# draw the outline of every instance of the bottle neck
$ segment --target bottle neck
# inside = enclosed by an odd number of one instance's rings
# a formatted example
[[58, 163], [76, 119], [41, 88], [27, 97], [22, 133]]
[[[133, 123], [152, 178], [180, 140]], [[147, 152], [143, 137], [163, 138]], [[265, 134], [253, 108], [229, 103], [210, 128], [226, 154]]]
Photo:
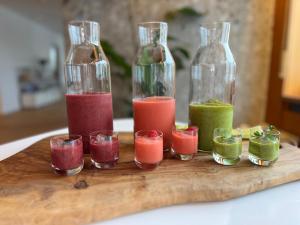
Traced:
[[92, 21], [71, 21], [68, 26], [69, 33], [71, 45], [91, 44], [93, 44], [99, 46], [100, 44], [100, 27], [99, 23]]
[[229, 39], [230, 27], [230, 23], [226, 22], [218, 22], [220, 23], [215, 23], [209, 24], [202, 26], [200, 26], [200, 46], [205, 46], [213, 44], [221, 43], [222, 44], [228, 44]]
[[158, 44], [162, 45], [166, 45], [167, 43], [167, 34], [168, 28], [167, 23], [163, 22], [146, 22], [148, 23], [143, 23], [139, 24], [138, 29], [139, 41], [141, 46], [152, 44], [156, 45]]

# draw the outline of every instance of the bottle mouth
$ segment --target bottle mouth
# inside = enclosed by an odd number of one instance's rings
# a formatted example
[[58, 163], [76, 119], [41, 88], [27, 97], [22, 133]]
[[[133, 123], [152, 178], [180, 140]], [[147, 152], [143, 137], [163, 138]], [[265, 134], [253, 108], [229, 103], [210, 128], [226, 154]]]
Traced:
[[200, 37], [202, 40], [202, 45], [206, 45], [212, 43], [220, 42], [221, 43], [228, 43], [229, 38], [230, 26], [230, 22], [226, 22], [220, 21], [221, 22], [202, 23], [199, 28], [200, 33]]
[[138, 30], [140, 43], [141, 45], [154, 44], [158, 44], [156, 43], [162, 44], [166, 44], [167, 42], [167, 37], [168, 25], [166, 22], [162, 22], [158, 21], [159, 22], [154, 21], [152, 22], [143, 22], [138, 24]]
[[77, 26], [92, 25], [99, 25], [99, 23], [95, 21], [87, 20], [73, 20], [68, 23], [70, 27], [71, 26]]
[[144, 22], [138, 23], [138, 26], [141, 27], [156, 29], [167, 28], [168, 26], [169, 25], [165, 22], [159, 21], [151, 21], [149, 22]]
[[87, 43], [91, 43], [95, 45], [99, 45], [100, 37], [100, 25], [99, 23], [95, 21], [83, 20], [73, 20], [68, 23], [68, 27], [71, 44], [79, 45], [80, 44]]
[[221, 28], [225, 26], [225, 27], [230, 26], [231, 23], [227, 21], [217, 21], [213, 22], [206, 22], [202, 23], [198, 26], [200, 26], [200, 28], [210, 29], [214, 29]]

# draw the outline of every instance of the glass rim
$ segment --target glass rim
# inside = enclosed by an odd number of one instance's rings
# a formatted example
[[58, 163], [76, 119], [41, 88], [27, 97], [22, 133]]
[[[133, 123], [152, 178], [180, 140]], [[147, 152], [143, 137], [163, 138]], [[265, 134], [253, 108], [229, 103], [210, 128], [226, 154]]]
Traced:
[[65, 134], [60, 134], [62, 135], [57, 135], [50, 138], [50, 143], [54, 143], [54, 142], [59, 140], [63, 140], [64, 143], [67, 139], [68, 141], [68, 143], [72, 143], [78, 141], [78, 140], [82, 141], [82, 135], [78, 135], [74, 134], [75, 135]]
[[138, 23], [138, 27], [149, 27], [146, 25], [150, 25], [153, 27], [151, 28], [155, 28], [159, 29], [161, 25], [166, 26], [164, 27], [168, 27], [168, 23], [163, 21], [149, 21], [147, 22], [142, 22]]
[[100, 23], [96, 21], [90, 20], [72, 20], [68, 22], [68, 25], [71, 26], [79, 26], [83, 24], [96, 24], [100, 26]]
[[280, 136], [280, 131], [276, 129], [274, 130], [267, 130], [267, 128], [266, 126], [263, 130], [264, 133], [269, 135], [276, 136]]
[[214, 21], [212, 22], [202, 22], [198, 25], [199, 27], [200, 28], [209, 29], [218, 27], [219, 25], [226, 26], [230, 26], [231, 24], [231, 22], [227, 21]]
[[215, 136], [215, 133], [219, 131], [220, 132], [228, 131], [230, 134], [232, 138], [232, 136], [237, 137], [242, 137], [242, 129], [240, 128], [234, 128], [236, 129], [232, 128], [214, 128], [213, 133]]
[[[156, 131], [158, 134], [159, 135], [155, 137], [159, 137], [163, 138], [163, 133], [162, 131], [153, 129], [154, 130], [139, 130], [134, 133], [134, 136], [137, 137], [142, 137], [146, 136], [146, 133], [148, 133], [152, 131]], [[140, 135], [141, 133], [145, 133], [145, 135]], [[150, 138], [155, 138], [153, 137], [147, 137]]]
[[110, 137], [118, 137], [119, 133], [113, 130], [96, 130], [98, 131], [94, 131], [89, 134], [89, 136], [90, 138], [95, 137], [100, 134], [100, 135]]
[[[177, 128], [175, 125], [172, 130], [174, 132], [189, 134], [195, 135], [198, 134], [199, 128], [196, 126], [189, 126], [186, 128]], [[195, 129], [193, 130], [186, 130], [189, 128], [192, 127]]]
[[[272, 130], [268, 130], [268, 126], [262, 126], [261, 128], [261, 132], [263, 132], [265, 134], [276, 136], [280, 136], [281, 132], [276, 128]], [[257, 129], [251, 128], [250, 129], [250, 138], [254, 132], [258, 131]]]

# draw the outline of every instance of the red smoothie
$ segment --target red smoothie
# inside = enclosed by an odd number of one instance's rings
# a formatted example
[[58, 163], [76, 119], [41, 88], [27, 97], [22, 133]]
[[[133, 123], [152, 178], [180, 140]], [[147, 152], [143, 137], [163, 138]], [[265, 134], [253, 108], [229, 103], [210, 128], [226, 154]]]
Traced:
[[51, 146], [51, 162], [53, 167], [57, 170], [71, 170], [80, 167], [83, 163], [83, 146], [82, 141], [69, 139], [69, 141], [60, 141], [62, 142], [57, 141], [52, 143]]
[[159, 130], [163, 132], [163, 143], [164, 149], [168, 149], [171, 147], [172, 131], [173, 127], [175, 123], [175, 99], [171, 97], [149, 97], [142, 99], [133, 99], [134, 123], [134, 132], [141, 130]]
[[112, 101], [112, 97], [111, 93], [85, 93], [83, 94], [65, 94], [66, 99], [69, 133], [70, 135], [74, 135], [78, 134], [83, 136], [83, 141], [84, 153], [89, 153], [89, 134], [94, 131], [101, 130], [113, 130], [113, 116]]
[[100, 164], [100, 168], [102, 163], [103, 166], [101, 167], [105, 167], [104, 164], [108, 164], [108, 167], [113, 166], [118, 161], [119, 157], [119, 142], [117, 137], [112, 137], [111, 139], [107, 139], [103, 137], [101, 137], [97, 139], [97, 135], [96, 137], [91, 137], [90, 144], [90, 148], [91, 158], [94, 163]]

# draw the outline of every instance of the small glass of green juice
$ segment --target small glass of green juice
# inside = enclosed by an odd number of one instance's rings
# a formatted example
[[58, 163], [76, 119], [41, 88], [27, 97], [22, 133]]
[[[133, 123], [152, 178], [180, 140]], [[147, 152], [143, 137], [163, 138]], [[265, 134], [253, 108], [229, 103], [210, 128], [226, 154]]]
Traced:
[[249, 153], [248, 157], [250, 161], [254, 164], [262, 166], [269, 166], [275, 162], [277, 161], [279, 155], [280, 137], [280, 133], [274, 126], [270, 126], [264, 128], [260, 130], [254, 129], [255, 130], [250, 129], [249, 148]]
[[213, 156], [214, 160], [218, 163], [224, 165], [233, 165], [237, 164], [240, 160], [240, 158], [242, 150], [242, 135], [240, 130], [239, 129], [233, 130], [229, 128], [216, 128], [214, 129], [213, 140], [213, 150], [212, 148]]

